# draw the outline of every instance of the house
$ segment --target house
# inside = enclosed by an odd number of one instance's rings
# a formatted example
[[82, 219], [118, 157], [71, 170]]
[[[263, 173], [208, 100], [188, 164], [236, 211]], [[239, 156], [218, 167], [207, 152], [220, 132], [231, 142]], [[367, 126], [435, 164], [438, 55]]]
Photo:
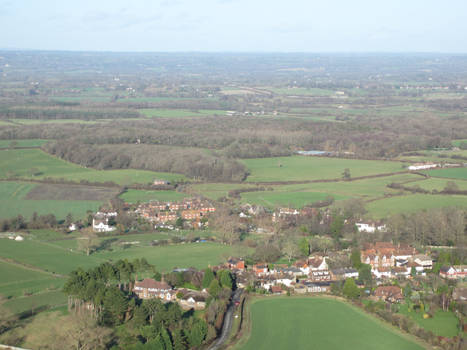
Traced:
[[276, 281], [275, 279], [276, 284], [279, 284], [284, 285], [288, 287], [291, 287], [295, 282], [296, 284], [296, 280], [295, 276], [291, 275], [283, 275], [276, 277]]
[[401, 288], [397, 286], [380, 286], [376, 288], [374, 295], [378, 300], [380, 300], [392, 302], [399, 302], [403, 300], [403, 297]]
[[136, 281], [132, 291], [141, 299], [159, 298], [168, 301], [167, 298], [171, 300], [173, 299], [172, 293], [169, 293], [172, 289], [170, 285], [163, 281], [160, 282], [149, 278], [147, 278], [142, 281]]
[[71, 231], [76, 231], [78, 229], [77, 225], [78, 224], [72, 223], [68, 226], [68, 230]]
[[384, 232], [388, 229], [387, 228], [385, 224], [374, 222], [359, 222], [354, 225], [356, 225], [359, 232], [362, 232], [373, 233], [377, 231]]
[[439, 275], [444, 278], [451, 279], [463, 279], [467, 277], [467, 265], [459, 265], [455, 266], [445, 266], [441, 267]]
[[328, 265], [326, 261], [326, 257], [316, 257], [308, 259], [308, 264], [310, 267], [312, 271], [323, 270], [328, 270]]
[[298, 268], [291, 266], [293, 267], [288, 267], [280, 270], [281, 273], [291, 275], [295, 277], [297, 277], [303, 275], [303, 272]]
[[102, 213], [99, 212], [94, 216], [92, 225], [95, 232], [110, 232], [115, 230], [116, 228], [110, 225], [109, 224], [109, 217], [113, 217], [113, 214], [112, 216], [108, 216]]
[[202, 218], [204, 214], [202, 211], [198, 210], [184, 210], [183, 212], [182, 210], [181, 217], [185, 220], [198, 220]]
[[208, 297], [207, 293], [200, 293], [192, 291], [189, 291], [178, 301], [182, 308], [187, 309], [203, 310], [206, 306], [206, 301]]
[[297, 261], [296, 263], [295, 261], [294, 267], [298, 268], [303, 273], [301, 274], [307, 275], [311, 272], [311, 268], [308, 264], [307, 261]]
[[431, 163], [417, 163], [410, 165], [408, 168], [409, 171], [413, 171], [424, 170], [438, 167], [440, 166], [439, 164]]
[[411, 272], [411, 268], [410, 268], [406, 266], [397, 266], [391, 268], [391, 272], [392, 276], [399, 277], [399, 276], [406, 277], [410, 276]]
[[156, 179], [153, 181], [153, 185], [156, 186], [164, 185], [168, 185], [171, 183], [168, 181], [159, 179]]
[[357, 270], [353, 268], [337, 268], [339, 269], [335, 269], [331, 270], [331, 279], [337, 280], [341, 280], [349, 278], [358, 278], [359, 276], [358, 270]]
[[276, 295], [284, 294], [285, 292], [282, 288], [282, 286], [280, 285], [273, 285], [275, 286], [271, 286], [270, 290], [272, 294], [278, 294]]
[[413, 257], [413, 261], [419, 265], [422, 266], [424, 270], [430, 270], [432, 269], [433, 261], [429, 256], [419, 254], [421, 255], [416, 255]]
[[384, 278], [391, 278], [392, 276], [391, 268], [389, 267], [376, 267], [378, 268], [373, 268], [371, 271], [374, 276], [379, 279]]
[[230, 270], [239, 270], [244, 271], [246, 268], [245, 263], [243, 259], [230, 257], [227, 261], [227, 265]]
[[22, 241], [25, 239], [21, 236], [19, 235], [15, 237], [15, 241]]
[[259, 276], [263, 276], [268, 274], [268, 268], [267, 264], [263, 263], [264, 264], [259, 264], [253, 265], [253, 270], [255, 274], [255, 275]]
[[453, 300], [457, 301], [458, 302], [467, 302], [467, 285], [466, 287], [464, 283], [464, 286], [459, 286], [455, 288], [454, 289], [452, 295]]
[[308, 294], [309, 293], [325, 293], [330, 291], [330, 286], [331, 286], [329, 282], [314, 282], [306, 281], [302, 283], [306, 286]]
[[330, 281], [331, 279], [331, 275], [328, 270], [314, 270], [316, 271], [311, 271], [310, 276], [311, 281], [315, 282], [320, 281]]

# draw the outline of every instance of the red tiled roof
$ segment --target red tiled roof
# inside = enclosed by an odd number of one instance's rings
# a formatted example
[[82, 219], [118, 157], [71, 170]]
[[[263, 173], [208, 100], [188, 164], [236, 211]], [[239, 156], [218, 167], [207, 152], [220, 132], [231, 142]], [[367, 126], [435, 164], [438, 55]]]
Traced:
[[171, 289], [170, 285], [169, 285], [165, 282], [160, 282], [153, 279], [147, 278], [140, 282], [139, 281], [135, 283], [135, 287], [148, 288], [163, 290], [167, 290]]

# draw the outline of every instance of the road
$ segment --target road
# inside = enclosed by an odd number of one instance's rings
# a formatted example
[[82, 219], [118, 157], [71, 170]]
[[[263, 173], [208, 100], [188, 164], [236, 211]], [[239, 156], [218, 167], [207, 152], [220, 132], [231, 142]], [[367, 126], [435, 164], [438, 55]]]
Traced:
[[244, 289], [237, 289], [233, 294], [232, 299], [230, 303], [226, 312], [222, 329], [221, 334], [217, 340], [207, 349], [210, 350], [219, 350], [224, 344], [228, 338], [232, 327], [234, 312], [236, 307], [234, 302], [239, 302]]

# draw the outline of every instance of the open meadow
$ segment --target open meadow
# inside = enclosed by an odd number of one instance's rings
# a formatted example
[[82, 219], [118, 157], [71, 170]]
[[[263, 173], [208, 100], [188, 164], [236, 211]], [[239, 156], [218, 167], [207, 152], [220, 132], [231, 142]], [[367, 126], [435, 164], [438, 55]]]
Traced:
[[438, 177], [456, 179], [467, 180], [467, 168], [463, 167], [464, 168], [449, 168], [437, 169], [426, 171], [424, 172], [428, 175], [434, 177]]
[[270, 350], [289, 349], [350, 350], [393, 350], [397, 349], [412, 350], [420, 350], [424, 349], [410, 337], [406, 336], [375, 318], [346, 303], [331, 299], [314, 297], [300, 298], [273, 297], [253, 300], [250, 306], [251, 318], [251, 333], [244, 343], [238, 345], [235, 349], [244, 350], [255, 350], [266, 349]]
[[[101, 190], [108, 196], [103, 196], [99, 197], [99, 188], [95, 189], [96, 192], [86, 187], [77, 189], [72, 186], [66, 186], [60, 185], [56, 186], [21, 182], [0, 181], [0, 219], [5, 218], [11, 218], [20, 215], [29, 220], [35, 211], [39, 215], [54, 214], [57, 219], [64, 219], [70, 212], [76, 220], [83, 218], [88, 210], [95, 211], [104, 203], [104, 200], [110, 198], [106, 188]], [[86, 195], [90, 197], [87, 200]]]
[[411, 195], [406, 195], [390, 197], [368, 203], [366, 206], [369, 215], [379, 219], [387, 217], [394, 214], [403, 213], [412, 213], [420, 210], [450, 207], [467, 208], [467, 196], [457, 195], [441, 195], [419, 194], [409, 194]]
[[246, 192], [241, 194], [242, 202], [246, 203], [257, 204], [272, 208], [277, 205], [290, 205], [293, 207], [300, 207], [324, 199], [328, 196], [332, 196], [336, 200], [352, 198], [360, 198], [365, 200], [378, 198], [382, 197], [386, 194], [392, 194], [396, 192], [386, 186], [391, 183], [410, 183], [424, 178], [414, 174], [400, 174], [385, 177], [371, 178], [352, 181], [324, 182], [319, 182], [302, 184], [280, 185], [266, 186], [273, 189], [273, 191]]
[[132, 203], [154, 201], [177, 201], [187, 197], [187, 194], [179, 192], [167, 190], [158, 191], [144, 190], [139, 190], [129, 189], [119, 196], [123, 200], [128, 203]]
[[290, 157], [283, 157], [250, 159], [242, 160], [249, 170], [251, 175], [247, 179], [248, 182], [275, 182], [298, 181], [304, 181], [324, 179], [340, 179], [345, 169], [349, 169], [351, 177], [357, 177], [398, 172], [405, 170], [403, 166], [400, 162], [380, 161], [363, 160], [317, 157], [292, 156]]

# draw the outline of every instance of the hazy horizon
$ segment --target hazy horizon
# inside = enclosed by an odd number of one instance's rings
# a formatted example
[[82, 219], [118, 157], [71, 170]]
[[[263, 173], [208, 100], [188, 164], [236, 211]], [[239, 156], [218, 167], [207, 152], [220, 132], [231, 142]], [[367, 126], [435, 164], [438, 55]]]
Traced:
[[409, 3], [401, 0], [386, 2], [366, 0], [347, 1], [333, 0], [326, 2], [291, 0], [287, 2], [260, 0], [201, 0], [195, 3], [185, 0], [161, 0], [157, 1], [139, 0], [131, 4], [121, 0], [82, 1], [75, 3], [46, 0], [39, 2], [28, 0], [2, 0], [0, 4], [0, 30], [4, 33], [0, 38], [0, 49], [9, 50], [136, 52], [197, 52], [220, 53], [224, 52], [289, 53], [467, 53], [467, 27], [466, 15], [458, 15], [467, 12], [467, 3], [460, 0], [453, 0], [446, 4], [431, 0], [414, 0]]

